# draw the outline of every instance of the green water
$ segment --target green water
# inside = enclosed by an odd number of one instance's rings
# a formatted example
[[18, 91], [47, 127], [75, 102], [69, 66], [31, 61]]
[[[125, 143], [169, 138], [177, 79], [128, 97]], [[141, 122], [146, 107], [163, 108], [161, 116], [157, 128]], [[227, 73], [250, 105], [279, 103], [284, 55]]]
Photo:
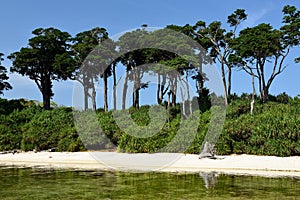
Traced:
[[238, 176], [230, 176], [220, 175], [209, 180], [209, 186], [205, 187], [204, 179], [198, 174], [180, 174], [158, 173], [132, 173], [110, 172], [55, 171], [51, 170], [30, 169], [0, 168], [0, 199], [10, 200], [15, 199], [56, 199], [75, 199], [139, 199], [143, 200], [154, 199], [227, 199], [292, 199], [300, 199], [300, 180], [289, 178], [273, 179], [269, 178]]

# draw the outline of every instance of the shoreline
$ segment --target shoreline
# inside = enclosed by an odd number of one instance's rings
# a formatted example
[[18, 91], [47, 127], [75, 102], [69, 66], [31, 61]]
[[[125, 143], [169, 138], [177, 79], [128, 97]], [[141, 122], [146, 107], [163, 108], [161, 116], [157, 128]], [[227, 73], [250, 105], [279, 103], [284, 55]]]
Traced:
[[218, 174], [233, 175], [261, 176], [266, 177], [278, 178], [283, 177], [300, 178], [300, 157], [280, 157], [270, 156], [240, 155], [217, 156], [217, 159], [199, 159], [198, 155], [173, 153], [166, 153], [144, 154], [145, 153], [134, 154], [110, 152], [36, 152], [23, 152], [21, 153], [14, 153], [0, 154], [0, 167], [22, 167], [65, 170], [96, 171], [113, 171], [136, 172], [160, 172], [183, 173], [198, 173], [203, 172], [208, 173], [213, 172]]

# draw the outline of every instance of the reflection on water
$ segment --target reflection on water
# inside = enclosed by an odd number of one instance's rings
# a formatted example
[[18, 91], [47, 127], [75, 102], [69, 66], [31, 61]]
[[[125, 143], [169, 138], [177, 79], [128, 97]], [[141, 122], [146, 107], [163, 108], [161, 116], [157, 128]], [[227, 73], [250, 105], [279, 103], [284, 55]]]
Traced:
[[200, 172], [200, 174], [199, 174], [202, 178], [204, 182], [204, 186], [208, 189], [212, 188], [217, 184], [217, 180], [218, 174], [215, 172]]
[[164, 173], [133, 173], [93, 171], [57, 171], [41, 169], [30, 169], [0, 168], [0, 199], [12, 200], [15, 199], [215, 199], [290, 199], [299, 199], [300, 189], [300, 180], [288, 178], [277, 179], [256, 177], [219, 175], [215, 173], [186, 174]]

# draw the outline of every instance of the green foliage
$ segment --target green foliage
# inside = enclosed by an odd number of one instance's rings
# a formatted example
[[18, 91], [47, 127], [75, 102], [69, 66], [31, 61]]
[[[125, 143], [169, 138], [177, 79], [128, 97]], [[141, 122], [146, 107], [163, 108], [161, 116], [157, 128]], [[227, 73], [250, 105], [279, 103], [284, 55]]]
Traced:
[[[117, 148], [120, 152], [138, 153], [149, 153], [158, 151], [162, 149], [168, 152], [181, 152], [198, 154], [208, 130], [211, 120], [212, 111], [217, 108], [213, 107], [206, 112], [196, 113], [185, 121], [182, 121], [179, 106], [173, 108], [172, 115], [169, 121], [167, 120], [163, 123], [162, 127], [150, 137], [137, 137], [130, 133], [139, 133], [124, 131], [115, 120], [114, 111], [106, 112], [99, 110], [95, 113], [91, 111], [91, 113], [84, 112], [82, 120], [86, 120], [83, 127], [75, 129], [73, 119], [73, 113], [71, 108], [60, 107], [52, 110], [46, 111], [39, 106], [32, 102], [24, 100], [11, 100], [9, 101], [1, 99], [0, 104], [2, 108], [11, 101], [15, 108], [11, 107], [9, 112], [0, 113], [0, 151], [19, 149], [29, 151], [34, 149], [41, 150], [47, 150], [51, 148], [55, 148], [59, 151], [80, 151], [86, 148], [92, 150]], [[250, 114], [250, 102], [248, 95], [244, 94], [241, 98], [236, 97], [227, 108], [227, 114], [223, 132], [216, 145], [218, 154], [245, 154], [284, 156], [300, 156], [300, 147], [299, 143], [300, 135], [300, 100], [298, 97], [292, 98], [288, 97], [284, 94], [280, 94], [273, 101], [263, 104], [259, 101], [255, 102], [253, 115]], [[140, 109], [132, 108], [128, 110], [131, 116], [131, 120], [141, 127], [146, 126], [151, 126], [150, 110], [150, 106], [141, 106]], [[190, 134], [183, 134], [178, 138], [179, 133], [194, 133], [193, 131], [197, 133], [190, 138]], [[192, 129], [198, 121], [198, 130], [192, 130]], [[128, 131], [135, 131], [135, 127], [130, 127]], [[101, 135], [99, 135], [100, 126], [102, 131]], [[88, 133], [87, 138], [83, 133]], [[131, 125], [127, 121], [125, 125]], [[86, 145], [85, 148], [81, 141]]]
[[12, 86], [6, 81], [10, 78], [7, 75], [7, 71], [5, 67], [3, 66], [1, 66], [1, 63], [3, 60], [2, 56], [5, 55], [0, 52], [0, 91], [0, 95], [3, 94], [3, 90], [7, 90], [12, 89]]
[[63, 32], [57, 29], [53, 28], [49, 28], [45, 29], [39, 28], [31, 32], [35, 36], [29, 40], [29, 46], [21, 48], [19, 52], [13, 53], [7, 57], [13, 61], [13, 67], [11, 68], [11, 72], [15, 72], [28, 77], [34, 81], [41, 92], [43, 96], [44, 109], [49, 110], [50, 108], [50, 100], [53, 95], [52, 86], [52, 80], [65, 80], [71, 76], [74, 70], [74, 63], [70, 49], [69, 51], [70, 44], [69, 44], [71, 37], [67, 32]]
[[78, 139], [78, 136], [75, 127], [74, 127], [71, 109], [62, 107], [49, 111], [45, 111], [38, 114], [34, 116], [30, 122], [24, 125], [22, 129], [23, 135], [21, 145], [21, 149], [26, 151], [34, 149], [39, 150], [47, 150], [53, 148], [57, 148], [58, 151], [77, 151], [83, 149], [82, 145]]
[[[287, 156], [293, 156], [300, 155], [300, 147], [299, 143], [300, 135], [300, 100], [297, 98], [293, 99], [289, 98], [289, 103], [284, 102], [280, 103], [276, 102], [269, 102], [263, 105], [257, 104], [253, 115], [250, 115], [245, 108], [245, 102], [234, 102], [229, 106], [227, 118], [222, 135], [217, 145], [219, 155], [220, 154], [230, 154], [234, 153], [239, 154], [245, 153], [247, 154], [264, 155]], [[280, 102], [284, 95], [279, 95], [278, 98]], [[240, 110], [245, 111], [242, 115]]]
[[47, 111], [45, 111], [33, 101], [27, 101], [23, 99], [15, 100], [10, 100], [0, 99], [0, 107], [5, 111], [0, 113], [1, 124], [0, 125], [0, 151], [4, 151], [18, 149], [29, 151], [34, 149], [39, 150], [47, 150], [51, 148], [55, 148], [60, 151], [76, 151], [83, 150], [84, 148], [78, 136], [73, 123], [72, 113], [72, 109], [62, 107]]
[[[35, 107], [28, 107], [21, 110], [15, 109], [10, 113], [6, 115], [1, 114], [0, 116], [1, 120], [0, 129], [0, 151], [10, 150], [17, 149], [21, 149], [21, 143], [23, 135], [22, 134], [22, 127], [27, 123], [37, 114], [41, 112], [41, 108], [39, 107], [33, 106]], [[18, 102], [18, 100], [11, 100], [7, 102], [13, 101], [11, 102]]]

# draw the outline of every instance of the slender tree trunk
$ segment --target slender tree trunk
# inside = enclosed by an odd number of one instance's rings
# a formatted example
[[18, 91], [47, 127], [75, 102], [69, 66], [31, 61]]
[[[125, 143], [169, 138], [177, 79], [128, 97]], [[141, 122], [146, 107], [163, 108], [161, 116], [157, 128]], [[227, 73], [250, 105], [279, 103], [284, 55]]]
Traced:
[[228, 66], [228, 81], [227, 79], [228, 83], [227, 81], [228, 85], [227, 88], [228, 86], [227, 93], [229, 99], [231, 95], [231, 86], [232, 72], [232, 68]]
[[182, 114], [184, 118], [187, 118], [186, 109], [186, 104], [183, 93], [182, 89], [180, 86], [180, 90], [182, 101]]
[[141, 83], [140, 70], [138, 69], [136, 69], [135, 74], [135, 80], [136, 78], [135, 83], [134, 92], [132, 93], [136, 94], [134, 96], [134, 106], [137, 110], [139, 107], [139, 95], [140, 97], [139, 92], [141, 87]]
[[107, 112], [108, 110], [107, 94], [107, 74], [105, 71], [103, 74], [103, 80], [104, 86], [103, 84], [104, 90], [104, 111]]
[[92, 101], [93, 110], [96, 111], [96, 92], [94, 84], [92, 84], [92, 93], [91, 97]]
[[172, 89], [173, 87], [172, 92], [172, 106], [175, 107], [176, 105], [177, 91], [177, 77], [174, 78]]
[[116, 75], [116, 67], [114, 63], [113, 65], [113, 109], [115, 110], [117, 109], [116, 96], [116, 88], [117, 84]]
[[262, 83], [262, 91], [263, 103], [267, 102], [268, 98], [268, 88], [266, 86], [265, 77], [263, 65], [262, 63], [260, 66], [261, 77]]
[[203, 91], [204, 85], [203, 74], [202, 61], [202, 57], [201, 59], [201, 66], [198, 67], [197, 82], [197, 90], [199, 98], [203, 96]]
[[167, 82], [166, 77], [166, 75], [163, 75], [162, 78], [161, 86], [160, 91], [160, 97], [159, 97], [161, 104], [163, 101], [164, 96], [167, 91], [167, 88], [165, 92], [165, 90], [166, 80]]
[[158, 74], [158, 76], [157, 83], [158, 81], [157, 90], [157, 103], [160, 104], [162, 103], [160, 98], [161, 94], [161, 78], [160, 80], [161, 76], [159, 72]]
[[84, 110], [87, 110], [88, 108], [88, 95], [89, 97], [88, 90], [88, 86], [87, 85], [83, 85], [84, 89]]
[[223, 61], [221, 61], [221, 65], [222, 77], [223, 86], [224, 92], [225, 106], [229, 105], [228, 104], [227, 89], [227, 87], [225, 75], [225, 69]]
[[128, 70], [126, 70], [126, 72], [124, 84], [122, 98], [122, 110], [125, 110], [126, 106], [126, 100], [128, 85]]
[[168, 117], [168, 122], [170, 125], [170, 108], [171, 104], [170, 100], [171, 96], [171, 91], [169, 91], [168, 94], [168, 101], [167, 105]]
[[252, 91], [253, 89], [252, 93], [252, 97], [251, 101], [250, 110], [251, 115], [253, 114], [255, 99], [256, 94], [255, 85], [255, 79], [254, 74], [251, 68], [250, 70], [252, 78]]
[[189, 108], [189, 114], [192, 114], [192, 102], [190, 97], [190, 93], [189, 89], [191, 89], [189, 87], [188, 74], [186, 71], [186, 86], [188, 99], [187, 100]]
[[260, 99], [263, 100], [262, 84], [262, 77], [260, 72], [258, 63], [256, 63], [256, 69], [259, 82], [259, 87]]

